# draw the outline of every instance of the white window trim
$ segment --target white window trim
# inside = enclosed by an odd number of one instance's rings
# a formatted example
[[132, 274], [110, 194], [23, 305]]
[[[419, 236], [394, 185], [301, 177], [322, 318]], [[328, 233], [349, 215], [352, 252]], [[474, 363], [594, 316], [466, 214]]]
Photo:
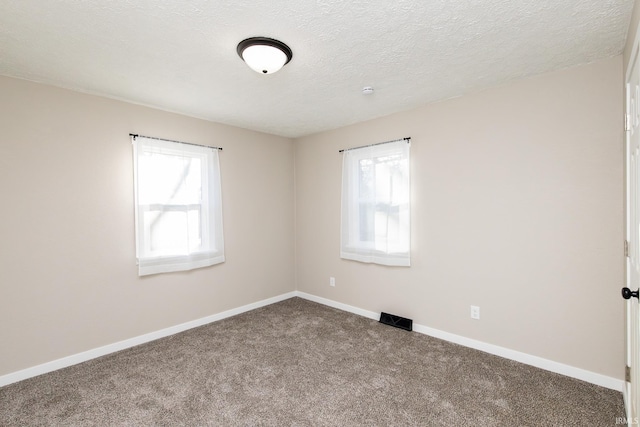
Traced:
[[[134, 163], [135, 212], [136, 242], [136, 255], [140, 276], [152, 274], [189, 270], [214, 265], [225, 261], [222, 216], [220, 171], [219, 167], [218, 150], [212, 147], [200, 146], [137, 136], [132, 136]], [[146, 152], [163, 152], [164, 154], [200, 158], [202, 162], [202, 203], [189, 205], [172, 203], [162, 204], [158, 203], [146, 205], [140, 203], [139, 199], [138, 158]], [[164, 255], [153, 254], [150, 247], [150, 230], [145, 226], [143, 212], [148, 211], [185, 210], [198, 205], [201, 215], [201, 249], [184, 254]]]
[[401, 211], [399, 215], [408, 225], [405, 238], [407, 243], [407, 250], [400, 252], [387, 252], [375, 249], [375, 242], [364, 241], [360, 240], [359, 210], [360, 198], [359, 193], [355, 188], [355, 184], [359, 182], [359, 161], [368, 158], [378, 158], [387, 155], [402, 153], [407, 162], [406, 193], [408, 198], [410, 194], [410, 181], [409, 177], [410, 171], [409, 143], [404, 139], [388, 143], [352, 150], [345, 150], [343, 154], [343, 175], [341, 213], [341, 258], [368, 263], [373, 263], [390, 266], [410, 266], [410, 200], [400, 207]]

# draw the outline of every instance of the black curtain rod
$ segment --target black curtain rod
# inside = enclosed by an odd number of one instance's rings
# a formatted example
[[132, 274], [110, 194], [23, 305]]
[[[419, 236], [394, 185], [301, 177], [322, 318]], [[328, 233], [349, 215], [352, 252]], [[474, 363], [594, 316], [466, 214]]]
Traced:
[[204, 145], [185, 142], [179, 141], [160, 138], [141, 135], [135, 134], [130, 133], [129, 135], [135, 139], [135, 138], [140, 136], [145, 138], [163, 141], [171, 142], [189, 145], [203, 147], [220, 150], [224, 150], [220, 147], [216, 147]]
[[378, 145], [391, 143], [404, 140], [405, 142], [406, 140], [408, 144], [409, 143], [411, 139], [411, 137], [407, 137], [403, 138], [394, 140], [377, 143], [356, 147], [345, 149], [339, 150], [339, 153], [346, 151], [354, 150]]

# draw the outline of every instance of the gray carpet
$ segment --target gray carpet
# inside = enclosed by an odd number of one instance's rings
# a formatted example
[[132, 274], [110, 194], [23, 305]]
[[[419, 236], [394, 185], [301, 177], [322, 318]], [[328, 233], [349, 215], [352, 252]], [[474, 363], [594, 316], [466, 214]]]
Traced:
[[68, 368], [0, 388], [0, 426], [58, 425], [271, 426], [615, 426], [617, 417], [624, 417], [623, 401], [620, 393], [413, 332], [408, 332], [298, 298], [282, 302]]

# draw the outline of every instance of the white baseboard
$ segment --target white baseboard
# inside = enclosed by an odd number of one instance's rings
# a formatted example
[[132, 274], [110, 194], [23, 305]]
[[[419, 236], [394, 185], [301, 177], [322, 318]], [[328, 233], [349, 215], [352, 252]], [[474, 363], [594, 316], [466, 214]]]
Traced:
[[[413, 328], [416, 332], [475, 349], [549, 371], [618, 391], [623, 392], [625, 387], [624, 381], [618, 379], [546, 359], [495, 345], [457, 335], [414, 323]], [[324, 298], [302, 292], [296, 290], [295, 296], [372, 319], [379, 320], [380, 314]]]
[[233, 316], [265, 306], [291, 298], [296, 296], [294, 291], [281, 295], [232, 309], [216, 314], [132, 338], [83, 352], [25, 369], [1, 376], [0, 377], [0, 387], [26, 379], [84, 362], [99, 357], [168, 336]]
[[[66, 357], [8, 374], [0, 376], [0, 387], [26, 379], [84, 362], [99, 357], [194, 328], [288, 299], [295, 296], [375, 320], [379, 319], [380, 313], [370, 311], [324, 298], [298, 291], [287, 293], [216, 314], [111, 344]], [[625, 385], [624, 381], [517, 351], [479, 341], [420, 325], [414, 324], [413, 329], [417, 332], [516, 361], [618, 391], [624, 392]]]

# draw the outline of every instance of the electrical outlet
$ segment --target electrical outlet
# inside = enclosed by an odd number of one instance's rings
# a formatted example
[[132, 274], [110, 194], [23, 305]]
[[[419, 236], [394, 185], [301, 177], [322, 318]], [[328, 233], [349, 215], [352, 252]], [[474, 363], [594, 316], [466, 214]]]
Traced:
[[480, 320], [480, 307], [478, 306], [473, 306], [473, 304], [470, 308], [470, 315], [472, 319]]
[[335, 277], [330, 277], [329, 281], [329, 285], [333, 287], [335, 287]]

